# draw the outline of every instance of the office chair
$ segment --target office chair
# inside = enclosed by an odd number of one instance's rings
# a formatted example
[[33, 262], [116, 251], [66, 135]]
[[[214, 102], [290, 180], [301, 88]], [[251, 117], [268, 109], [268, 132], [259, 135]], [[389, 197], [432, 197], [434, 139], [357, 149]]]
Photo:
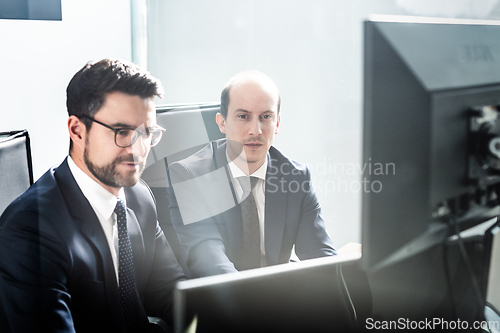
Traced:
[[33, 183], [33, 174], [30, 143], [30, 138], [27, 130], [17, 130], [19, 131], [0, 132], [0, 185], [0, 215], [12, 201], [30, 187]]
[[[159, 223], [177, 259], [180, 260], [180, 243], [171, 221], [166, 189], [167, 183], [167, 175], [166, 171], [169, 164], [189, 156], [200, 149], [212, 140], [224, 137], [215, 121], [216, 114], [220, 109], [219, 104], [213, 103], [205, 103], [201, 104], [190, 104], [166, 105], [157, 107], [157, 123], [166, 129], [164, 136], [158, 145], [152, 149], [148, 157], [147, 166], [141, 178], [150, 186], [155, 197]], [[154, 332], [165, 333], [170, 332], [161, 318], [149, 317], [150, 323], [154, 325]]]
[[148, 157], [147, 167], [141, 177], [150, 187], [156, 199], [158, 220], [177, 259], [180, 259], [180, 243], [172, 224], [168, 207], [169, 203], [166, 196], [167, 176], [166, 169], [172, 163], [187, 157], [201, 149], [212, 140], [223, 138], [224, 136], [220, 131], [215, 120], [217, 114], [220, 110], [219, 104], [199, 104], [164, 106], [157, 107], [157, 123], [166, 129], [164, 136], [158, 145], [152, 149]]

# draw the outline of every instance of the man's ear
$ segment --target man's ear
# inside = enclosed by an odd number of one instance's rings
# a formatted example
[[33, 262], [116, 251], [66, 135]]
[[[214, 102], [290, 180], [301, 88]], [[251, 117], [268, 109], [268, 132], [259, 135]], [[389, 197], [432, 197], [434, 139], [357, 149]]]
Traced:
[[280, 115], [278, 115], [277, 119], [277, 123], [275, 131], [275, 134], [278, 134], [279, 130], [280, 122]]
[[79, 118], [73, 115], [68, 118], [68, 128], [69, 134], [74, 146], [81, 148], [83, 151], [83, 146], [85, 145], [86, 127]]
[[225, 123], [226, 121], [224, 117], [221, 113], [217, 113], [216, 117], [216, 121], [218, 125], [221, 132], [221, 133], [226, 134], [226, 125]]

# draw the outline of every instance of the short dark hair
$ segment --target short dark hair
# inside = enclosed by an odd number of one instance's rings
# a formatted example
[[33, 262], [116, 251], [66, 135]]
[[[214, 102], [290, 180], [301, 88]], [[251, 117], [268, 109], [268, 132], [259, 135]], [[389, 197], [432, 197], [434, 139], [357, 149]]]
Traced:
[[[97, 62], [89, 62], [74, 75], [67, 88], [67, 101], [66, 103], [69, 116], [73, 115], [80, 118], [82, 116], [93, 117], [100, 108], [104, 102], [105, 95], [112, 92], [121, 92], [130, 95], [137, 95], [144, 99], [155, 96], [162, 97], [163, 93], [163, 88], [159, 80], [150, 75], [151, 74], [132, 63], [116, 59], [105, 59]], [[89, 120], [84, 117], [82, 120], [88, 128], [93, 123]]]
[[[84, 124], [88, 132], [93, 122], [85, 117], [93, 117], [102, 106], [104, 102], [106, 94], [113, 92], [121, 92], [132, 96], [137, 95], [144, 99], [156, 96], [163, 97], [163, 88], [159, 80], [155, 78], [148, 72], [142, 69], [138, 66], [132, 63], [117, 59], [104, 59], [97, 62], [89, 62], [73, 76], [66, 90], [67, 95], [67, 99], [66, 103], [69, 116], [73, 115], [79, 118]], [[70, 152], [72, 148], [72, 140], [70, 146]]]
[[278, 95], [277, 110], [278, 115], [280, 111], [281, 98], [278, 90], [276, 86], [272, 80], [266, 75], [260, 72], [253, 70], [249, 70], [251, 71], [246, 71], [238, 74], [231, 78], [228, 82], [223, 89], [221, 93], [220, 104], [220, 112], [225, 119], [228, 113], [228, 108], [230, 100], [229, 93], [230, 95], [230, 90], [236, 82], [240, 82], [246, 78], [251, 77], [259, 77], [269, 81], [275, 86]]

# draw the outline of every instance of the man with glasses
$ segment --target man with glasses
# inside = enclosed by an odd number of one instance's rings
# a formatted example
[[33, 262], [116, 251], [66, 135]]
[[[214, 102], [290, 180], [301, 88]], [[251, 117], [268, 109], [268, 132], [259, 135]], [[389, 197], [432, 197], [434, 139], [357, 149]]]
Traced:
[[86, 64], [73, 78], [67, 88], [68, 129], [71, 141], [69, 155], [61, 165], [48, 171], [28, 190], [11, 204], [0, 218], [0, 332], [43, 332], [48, 331], [75, 332], [147, 332], [150, 328], [147, 316], [156, 316], [171, 322], [172, 294], [176, 282], [185, 278], [157, 222], [154, 200], [149, 189], [140, 179], [150, 148], [158, 143], [164, 130], [157, 125], [154, 98], [163, 94], [160, 82], [133, 64], [118, 60], [105, 60]]

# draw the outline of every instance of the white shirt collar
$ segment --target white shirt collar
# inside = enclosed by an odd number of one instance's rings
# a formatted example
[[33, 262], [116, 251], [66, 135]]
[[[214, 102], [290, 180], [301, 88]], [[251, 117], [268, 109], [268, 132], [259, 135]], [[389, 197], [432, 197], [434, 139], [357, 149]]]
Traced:
[[[232, 161], [231, 161], [228, 155], [226, 149], [226, 157], [229, 163], [228, 163], [233, 179], [235, 179], [239, 177], [243, 177], [248, 176]], [[268, 163], [267, 156], [262, 166], [258, 169], [252, 174], [250, 176], [256, 177], [261, 179], [265, 181], [266, 177], [267, 167]]]
[[[107, 219], [111, 218], [117, 203], [117, 198], [84, 172], [76, 165], [71, 156], [68, 156], [68, 163], [70, 170], [82, 192], [94, 209], [100, 213], [103, 217]], [[121, 188], [118, 197], [125, 201], [125, 197], [123, 188]]]

